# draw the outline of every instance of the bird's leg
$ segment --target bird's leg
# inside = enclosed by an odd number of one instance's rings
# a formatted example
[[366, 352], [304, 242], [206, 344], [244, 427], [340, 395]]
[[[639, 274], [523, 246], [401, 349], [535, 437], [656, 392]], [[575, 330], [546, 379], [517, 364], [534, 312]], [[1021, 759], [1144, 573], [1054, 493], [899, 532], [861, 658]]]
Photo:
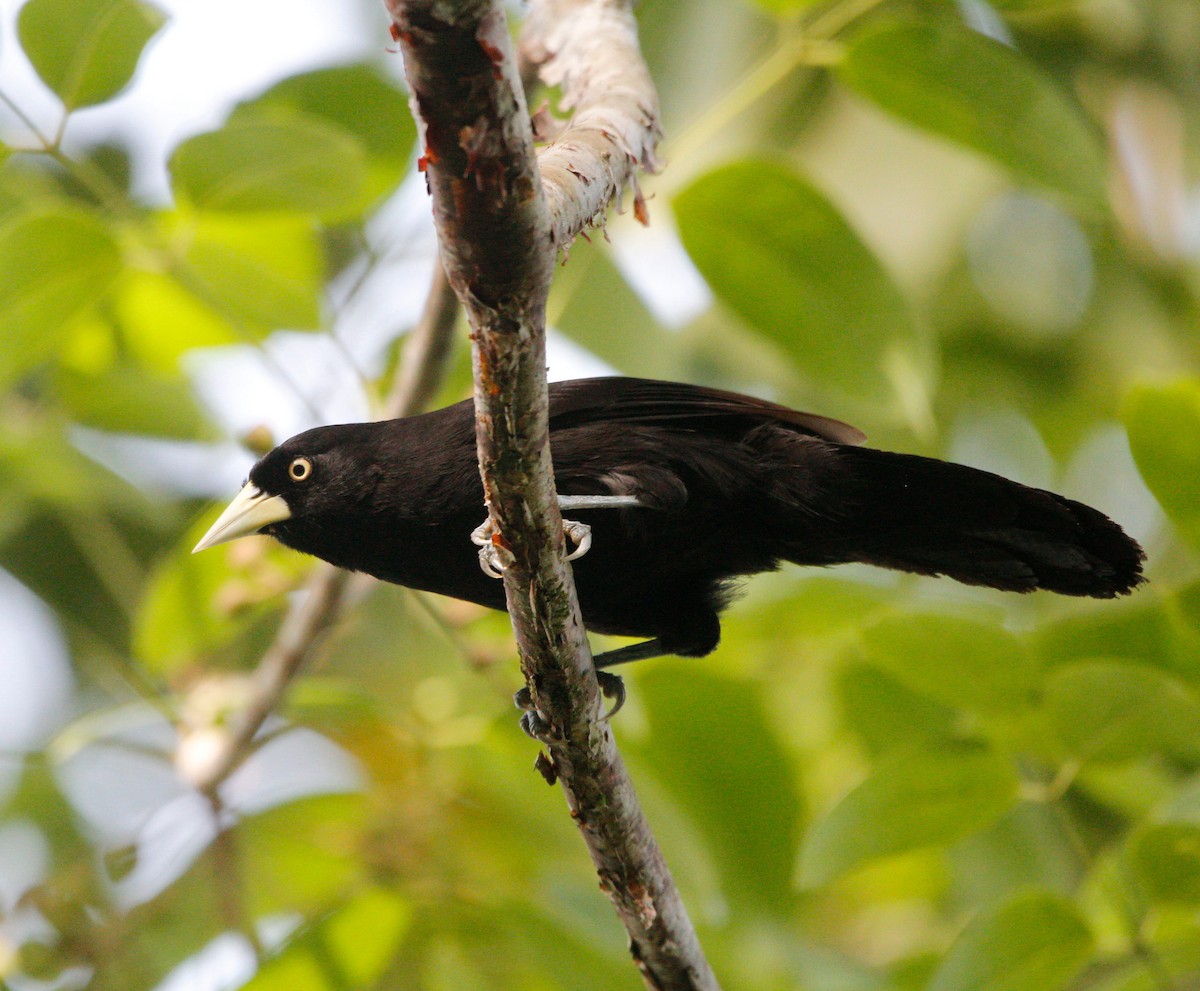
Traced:
[[[528, 686], [524, 686], [514, 694], [514, 704], [524, 712], [520, 721], [521, 728], [532, 738], [541, 742], [549, 742], [552, 728], [538, 712]], [[558, 495], [559, 510], [618, 508], [629, 508], [642, 505], [634, 495]], [[482, 570], [491, 577], [501, 578], [505, 565], [498, 560], [498, 552], [493, 537], [495, 531], [490, 517], [471, 534], [471, 541], [480, 547], [479, 557]], [[604, 665], [598, 664], [596, 673], [603, 696], [615, 703], [602, 719], [609, 720], [623, 707], [627, 697], [623, 680], [618, 676], [598, 669]], [[567, 560], [575, 560], [587, 553], [592, 541], [590, 526], [579, 521], [563, 519], [563, 534], [576, 548], [567, 555]], [[606, 657], [620, 652], [614, 651], [601, 657]]]
[[631, 508], [642, 505], [637, 496], [629, 495], [557, 495], [560, 510], [581, 509]]
[[[479, 555], [481, 569], [490, 577], [501, 578], [506, 565], [501, 559], [501, 552], [494, 540], [495, 530], [490, 516], [471, 533], [471, 541], [480, 548]], [[626, 495], [594, 495], [570, 496], [558, 495], [559, 510], [581, 509], [628, 508], [641, 505], [636, 496]], [[563, 524], [564, 537], [575, 547], [567, 556], [567, 560], [575, 560], [587, 553], [592, 542], [590, 525], [577, 521], [564, 519]]]
[[661, 639], [657, 638], [607, 651], [594, 657], [594, 663], [597, 669], [607, 668], [621, 664], [663, 656], [676, 652], [665, 647]]

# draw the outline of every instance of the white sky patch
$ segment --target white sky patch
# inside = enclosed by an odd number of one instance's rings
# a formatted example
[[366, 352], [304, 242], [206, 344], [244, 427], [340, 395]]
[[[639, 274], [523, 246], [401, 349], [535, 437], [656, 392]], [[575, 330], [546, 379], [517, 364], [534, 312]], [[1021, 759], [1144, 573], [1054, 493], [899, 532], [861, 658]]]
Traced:
[[663, 206], [655, 213], [650, 227], [632, 223], [614, 223], [608, 232], [613, 249], [612, 256], [620, 272], [658, 321], [668, 328], [676, 328], [687, 324], [709, 309], [713, 301], [712, 292], [686, 252], [672, 224], [663, 215], [667, 208]]
[[366, 224], [366, 235], [375, 259], [372, 263], [366, 256], [358, 259], [336, 278], [330, 289], [330, 299], [336, 315], [335, 333], [359, 367], [375, 378], [382, 371], [381, 359], [400, 331], [415, 326], [422, 311], [437, 255], [437, 243], [424, 176], [414, 172]]
[[1013, 45], [1013, 39], [1004, 20], [991, 5], [983, 0], [958, 0], [957, 5], [967, 26], [980, 33], [1010, 47]]
[[362, 769], [353, 756], [319, 733], [303, 728], [293, 728], [263, 745], [231, 775], [220, 790], [225, 806], [240, 815], [253, 815], [304, 797], [321, 794], [344, 794], [361, 791], [365, 784]]
[[580, 345], [552, 329], [548, 332], [546, 347], [547, 353], [548, 381], [561, 381], [576, 378], [610, 376], [617, 374], [617, 370]]
[[270, 337], [261, 350], [248, 346], [236, 346], [191, 352], [185, 360], [197, 391], [220, 425], [236, 438], [256, 427], [266, 425], [278, 442], [318, 424], [361, 421], [369, 418], [369, 406], [356, 366], [335, 340], [327, 335], [280, 331]]
[[[110, 849], [129, 847], [134, 853], [131, 870], [113, 884], [114, 897], [126, 909], [150, 900], [181, 876], [212, 841], [219, 827], [226, 828], [241, 819], [310, 795], [353, 793], [364, 788], [363, 771], [353, 756], [322, 735], [304, 728], [290, 729], [269, 741], [247, 759], [221, 787], [223, 807], [221, 823], [215, 821], [210, 803], [181, 777], [171, 759], [179, 740], [172, 726], [149, 709], [131, 706], [78, 726], [79, 746], [63, 756], [56, 769], [60, 787], [99, 843]], [[266, 731], [274, 731], [286, 726], [281, 720], [271, 720]]]
[[223, 933], [173, 969], [154, 991], [224, 991], [242, 987], [257, 971], [256, 954], [246, 937], [236, 933]]
[[244, 448], [232, 441], [211, 444], [198, 442], [166, 440], [134, 435], [111, 433], [77, 427], [71, 431], [71, 440], [82, 452], [138, 489], [152, 494], [219, 499], [230, 497], [244, 480], [253, 458]]
[[[1096, 427], [1074, 453], [1067, 468], [1061, 490], [1064, 495], [1084, 501], [1118, 521], [1129, 534], [1144, 545], [1150, 545], [1163, 528], [1164, 517], [1157, 501], [1144, 484], [1133, 460], [1126, 431], [1118, 424], [1104, 424]], [[1150, 558], [1152, 564], [1155, 556], [1152, 552]]]
[[7, 572], [0, 570], [0, 630], [5, 631], [0, 641], [0, 751], [16, 752], [40, 748], [58, 727], [58, 723], [69, 710], [73, 681], [65, 642], [49, 607]]
[[977, 409], [964, 412], [956, 421], [950, 436], [947, 458], [951, 461], [998, 474], [1034, 487], [1053, 488], [1055, 484], [1055, 466], [1053, 458], [1031, 420], [1010, 409]]
[[9, 917], [16, 909], [19, 901], [31, 888], [42, 880], [50, 864], [50, 857], [48, 844], [42, 832], [33, 823], [26, 820], [14, 820], [0, 826], [0, 915]]

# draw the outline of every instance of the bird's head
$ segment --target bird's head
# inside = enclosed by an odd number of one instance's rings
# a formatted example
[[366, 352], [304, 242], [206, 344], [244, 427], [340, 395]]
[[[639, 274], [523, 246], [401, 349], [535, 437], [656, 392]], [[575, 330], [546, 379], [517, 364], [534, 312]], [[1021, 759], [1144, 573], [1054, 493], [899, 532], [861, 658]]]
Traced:
[[193, 553], [257, 532], [272, 535], [291, 546], [313, 553], [309, 546], [319, 531], [335, 522], [339, 515], [361, 504], [373, 488], [375, 480], [367, 450], [375, 423], [323, 426], [296, 435], [271, 451], [253, 466], [243, 487], [193, 549]]

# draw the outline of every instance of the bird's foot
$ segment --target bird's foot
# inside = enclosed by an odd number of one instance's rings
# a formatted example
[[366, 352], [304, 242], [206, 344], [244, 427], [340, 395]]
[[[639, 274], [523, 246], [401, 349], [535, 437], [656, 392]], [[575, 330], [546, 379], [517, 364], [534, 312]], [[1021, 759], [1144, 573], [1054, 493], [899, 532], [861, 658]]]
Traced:
[[522, 730], [535, 741], [549, 745], [557, 740], [551, 724], [539, 713], [533, 700], [531, 691], [527, 685], [520, 689], [514, 694], [513, 699], [515, 706], [523, 711], [519, 723]]
[[480, 566], [483, 572], [490, 577], [498, 579], [502, 578], [507, 562], [503, 558], [509, 554], [508, 550], [496, 540], [496, 531], [490, 515], [481, 525], [471, 532], [470, 539], [480, 549], [478, 554]]
[[[471, 533], [470, 539], [479, 549], [479, 558], [480, 566], [484, 573], [493, 578], [502, 578], [510, 556], [508, 549], [496, 538], [497, 534], [491, 516]], [[592, 543], [591, 527], [587, 524], [577, 521], [563, 520], [563, 535], [571, 546], [575, 547], [567, 555], [567, 561], [576, 560], [588, 552]]]
[[[522, 711], [520, 725], [524, 732], [532, 738], [540, 742], [547, 743], [554, 742], [557, 738], [551, 725], [536, 708], [530, 688], [526, 685], [514, 693], [513, 700], [516, 707]], [[600, 720], [607, 721], [619, 712], [627, 700], [627, 691], [623, 680], [620, 676], [604, 671], [597, 671], [596, 675], [602, 695], [614, 703]]]

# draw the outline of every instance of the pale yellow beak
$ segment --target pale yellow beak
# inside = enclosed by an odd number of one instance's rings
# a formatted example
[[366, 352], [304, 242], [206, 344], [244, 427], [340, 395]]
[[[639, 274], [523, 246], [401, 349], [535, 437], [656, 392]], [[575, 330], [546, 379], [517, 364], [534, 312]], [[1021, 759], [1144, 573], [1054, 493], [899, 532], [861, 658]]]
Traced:
[[267, 525], [289, 519], [292, 514], [285, 500], [281, 497], [266, 494], [248, 482], [221, 514], [209, 530], [193, 549], [192, 553], [196, 553], [216, 545], [255, 533]]

